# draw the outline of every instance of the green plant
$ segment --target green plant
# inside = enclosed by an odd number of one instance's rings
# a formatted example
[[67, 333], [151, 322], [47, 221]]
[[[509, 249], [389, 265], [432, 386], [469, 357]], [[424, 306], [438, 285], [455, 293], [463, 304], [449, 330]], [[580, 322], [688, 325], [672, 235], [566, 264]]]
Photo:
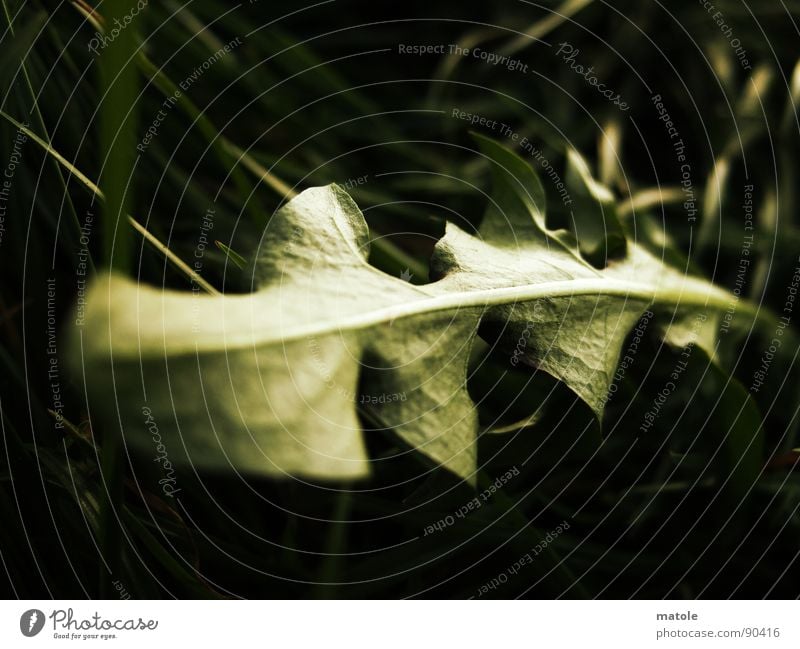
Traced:
[[[664, 263], [640, 244], [624, 239], [611, 194], [589, 176], [586, 164], [573, 152], [568, 185], [575, 198], [577, 234], [546, 229], [544, 189], [529, 165], [517, 155], [482, 137], [482, 151], [493, 162], [495, 189], [487, 214], [475, 236], [451, 224], [430, 261], [435, 282], [417, 287], [368, 265], [369, 227], [346, 191], [334, 186], [306, 190], [275, 213], [253, 258], [253, 295], [203, 296], [146, 287], [117, 275], [99, 277], [86, 302], [86, 328], [73, 346], [76, 366], [86, 378], [93, 412], [109, 426], [120, 420], [130, 445], [147, 450], [152, 444], [139, 420], [143, 404], [150, 408], [182, 462], [204, 469], [234, 469], [266, 474], [340, 479], [366, 476], [369, 464], [356, 411], [359, 401], [381, 427], [391, 430], [416, 449], [466, 480], [476, 480], [478, 423], [476, 407], [467, 394], [468, 360], [479, 328], [489, 343], [510, 354], [522, 340], [519, 358], [565, 382], [600, 417], [629, 332], [647, 309], [658, 312], [656, 323], [666, 341], [679, 347], [697, 345], [713, 355], [721, 316], [735, 296]], [[767, 313], [743, 302], [738, 309], [747, 326], [757, 317], [772, 323]]]
[[[319, 3], [287, 8], [280, 3], [150, 2], [113, 41], [99, 43], [123, 4], [3, 0], [0, 168], [14, 173], [0, 189], [0, 428], [0, 556], [7, 594], [28, 598], [117, 596], [146, 597], [796, 597], [800, 524], [796, 314], [784, 311], [798, 284], [797, 115], [796, 4], [714, 2], [733, 31], [726, 35], [701, 5], [579, 0], [454, 4], [425, 0], [391, 3]], [[432, 45], [445, 54], [401, 55], [399, 45]], [[626, 104], [624, 114], [593, 85], [595, 77]], [[680, 134], [671, 139], [664, 116]]]

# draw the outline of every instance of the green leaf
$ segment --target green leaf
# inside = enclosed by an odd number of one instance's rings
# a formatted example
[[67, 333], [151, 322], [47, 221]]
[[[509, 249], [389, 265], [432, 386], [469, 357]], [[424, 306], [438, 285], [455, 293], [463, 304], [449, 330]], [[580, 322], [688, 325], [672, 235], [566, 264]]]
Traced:
[[[417, 287], [368, 265], [369, 229], [356, 205], [343, 189], [334, 185], [306, 190], [279, 210], [269, 222], [251, 268], [255, 292], [248, 295], [203, 296], [143, 285], [115, 274], [98, 277], [87, 299], [84, 328], [77, 329], [72, 347], [74, 364], [85, 375], [95, 429], [121, 426], [128, 444], [155, 455], [157, 442], [163, 444], [173, 465], [190, 462], [197, 467], [316, 478], [355, 478], [367, 475], [370, 468], [359, 411], [435, 462], [474, 482], [478, 425], [476, 410], [466, 390], [469, 354], [478, 332], [517, 361], [533, 365], [563, 381], [600, 416], [626, 335], [646, 309], [652, 309], [674, 326], [694, 313], [727, 309], [731, 296], [707, 282], [667, 267], [650, 253], [628, 241], [626, 255], [600, 271], [582, 258], [570, 232], [545, 229], [544, 193], [529, 166], [511, 152], [484, 139], [480, 147], [494, 161], [495, 195], [477, 237], [450, 224], [431, 261], [433, 283]], [[740, 302], [739, 314], [754, 314], [748, 305]]]
[[580, 154], [573, 149], [569, 149], [567, 155], [567, 168], [565, 179], [571, 198], [573, 225], [581, 254], [593, 264], [599, 267], [605, 266], [609, 259], [624, 256], [626, 249], [626, 239], [623, 228], [618, 218], [614, 197], [611, 191], [592, 177], [588, 164]]
[[[361, 403], [432, 459], [467, 477], [474, 468], [476, 417], [466, 391], [464, 376], [471, 340], [477, 327], [477, 314], [460, 313], [458, 325], [448, 329], [449, 315], [392, 322], [392, 308], [433, 299], [431, 295], [408, 283], [382, 273], [367, 264], [368, 229], [360, 212], [345, 191], [334, 186], [308, 190], [285, 206], [271, 220], [252, 273], [260, 290], [251, 295], [210, 298], [142, 286], [114, 274], [98, 279], [87, 304], [87, 329], [80, 342], [89, 382], [102, 416], [109, 416], [114, 392], [140, 396], [117, 404], [128, 443], [154, 452], [142, 409], [148, 407], [173, 462], [188, 461], [203, 469], [233, 466], [237, 469], [279, 475], [286, 473], [317, 477], [351, 478], [366, 475], [368, 466], [356, 405]], [[375, 366], [365, 369], [366, 392], [358, 394], [360, 360], [369, 355]], [[444, 364], [453, 363], [461, 372], [443, 378], [425, 373]], [[115, 382], [107, 381], [107, 360], [113, 352]]]

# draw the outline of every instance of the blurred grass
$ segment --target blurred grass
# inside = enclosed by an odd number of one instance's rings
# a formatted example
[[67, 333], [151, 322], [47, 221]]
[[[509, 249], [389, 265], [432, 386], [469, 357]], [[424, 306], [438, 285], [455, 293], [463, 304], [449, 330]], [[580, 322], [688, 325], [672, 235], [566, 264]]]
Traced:
[[[492, 116], [535, 142], [561, 171], [567, 142], [592, 160], [626, 205], [628, 225], [647, 238], [673, 241], [689, 262], [725, 286], [733, 286], [742, 244], [741, 187], [746, 181], [759, 187], [752, 294], [780, 312], [797, 260], [798, 224], [794, 152], [798, 151], [796, 35], [773, 4], [752, 7], [762, 33], [739, 2], [717, 1], [759, 72], [754, 85], [703, 8], [686, 2], [667, 15], [651, 3], [544, 2], [539, 6], [514, 2], [453, 4], [414, 0], [398, 6], [335, 2], [297, 11], [262, 2], [234, 7], [219, 1], [152, 3], [97, 57], [87, 49], [101, 14], [108, 21], [131, 4], [108, 0], [92, 15], [87, 4], [3, 0], [2, 110], [63, 156], [61, 164], [29, 138], [14, 177], [0, 253], [0, 416], [4, 461], [0, 466], [0, 549], [11, 595], [27, 598], [113, 596], [109, 569], [134, 597], [396, 597], [411, 596], [470, 597], [567, 518], [572, 526], [498, 595], [536, 597], [797, 596], [800, 487], [796, 467], [798, 383], [791, 352], [776, 359], [763, 391], [743, 399], [765, 343], [758, 336], [728, 341], [719, 356], [742, 385], [716, 373], [689, 376], [650, 435], [638, 435], [639, 420], [676, 360], [651, 339], [609, 403], [603, 430], [563, 386], [490, 353], [476, 358], [470, 388], [487, 426], [516, 423], [520, 400], [542, 405], [536, 421], [508, 434], [485, 434], [481, 441], [482, 485], [515, 466], [521, 473], [474, 516], [426, 537], [424, 528], [456, 510], [475, 495], [439, 470], [420, 478], [421, 458], [403, 451], [392, 434], [374, 434], [367, 442], [381, 469], [347, 498], [310, 486], [181, 472], [181, 503], [166, 502], [145, 479], [141, 460], [118, 455], [114, 431], [90, 429], [77, 382], [64, 377], [67, 429], [55, 429], [46, 349], [47, 281], [55, 279], [57, 317], [67, 327], [75, 297], [80, 230], [99, 199], [71, 167], [104, 190], [102, 231], [93, 231], [88, 245], [94, 267], [115, 266], [149, 282], [190, 290], [193, 281], [163, 253], [192, 260], [201, 215], [215, 207], [213, 238], [221, 245], [206, 249], [201, 277], [213, 290], [248, 291], [239, 256], [247, 260], [273, 210], [295, 191], [331, 181], [350, 184], [377, 240], [370, 261], [393, 275], [410, 268], [416, 281], [426, 281], [426, 258], [448, 219], [468, 228], [480, 222], [487, 170], [452, 108]], [[694, 188], [705, 212], [699, 249], [691, 238], [676, 195], [663, 209], [652, 199], [654, 186], [679, 188], [681, 173], [649, 98], [661, 93], [690, 151]], [[397, 43], [462, 43], [469, 40], [524, 60], [532, 70], [525, 76], [473, 60], [399, 56]], [[622, 116], [547, 48], [518, 38], [525, 30], [554, 43], [569, 41], [633, 107]], [[188, 84], [144, 152], [135, 149], [160, 109], [201, 64], [237, 37], [243, 42]], [[111, 500], [121, 524], [111, 526], [99, 455], [125, 459]], [[8, 161], [18, 128], [2, 119], [0, 165]], [[120, 220], [131, 213], [160, 245], [148, 246]], [[568, 217], [553, 196], [550, 216], [556, 223]], [[570, 18], [555, 20], [546, 10], [571, 6]], [[762, 429], [754, 432], [757, 413], [767, 413]], [[744, 453], [753, 438], [764, 446]]]

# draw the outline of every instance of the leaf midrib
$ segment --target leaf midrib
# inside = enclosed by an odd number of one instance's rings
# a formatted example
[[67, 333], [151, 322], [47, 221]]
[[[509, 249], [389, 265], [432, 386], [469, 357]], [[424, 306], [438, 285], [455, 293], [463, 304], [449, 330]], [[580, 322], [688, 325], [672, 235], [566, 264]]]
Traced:
[[[723, 290], [688, 277], [680, 287], [672, 288], [654, 287], [639, 283], [607, 278], [582, 278], [507, 287], [462, 291], [436, 295], [339, 318], [322, 320], [285, 331], [275, 327], [261, 328], [254, 325], [245, 333], [239, 326], [224, 329], [222, 342], [218, 332], [211, 332], [206, 339], [190, 336], [183, 338], [176, 344], [170, 340], [170, 353], [195, 353], [203, 351], [217, 351], [290, 342], [340, 332], [353, 332], [411, 317], [445, 311], [509, 305], [550, 298], [610, 297], [643, 302], [643, 308], [652, 305], [673, 306], [677, 309], [704, 308], [720, 311], [729, 309], [733, 298]], [[211, 306], [214, 301], [221, 316], [228, 320], [246, 318], [244, 313], [232, 314], [229, 306], [249, 305], [251, 313], [264, 307], [256, 294], [202, 298]], [[767, 310], [739, 301], [736, 313], [771, 322], [775, 319]], [[137, 355], [144, 353], [152, 346], [139, 344], [134, 350]], [[115, 355], [125, 351], [115, 348]]]

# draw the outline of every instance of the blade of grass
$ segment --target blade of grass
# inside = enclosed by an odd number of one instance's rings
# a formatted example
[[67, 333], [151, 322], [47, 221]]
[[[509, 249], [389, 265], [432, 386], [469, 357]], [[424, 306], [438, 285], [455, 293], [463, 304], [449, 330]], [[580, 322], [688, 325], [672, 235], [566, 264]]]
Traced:
[[681, 203], [684, 199], [685, 195], [683, 191], [680, 187], [672, 187], [665, 186], [661, 187], [654, 187], [641, 190], [633, 194], [626, 200], [618, 205], [618, 215], [623, 216], [640, 211], [645, 211], [661, 205], [674, 204]]
[[[515, 37], [504, 46], [498, 49], [499, 55], [510, 56], [517, 53], [535, 41], [541, 39], [594, 1], [595, 0], [567, 0], [561, 5], [555, 9], [546, 17], [534, 23], [527, 29]], [[459, 48], [473, 50], [476, 46], [489, 40], [500, 32], [496, 27], [478, 29], [467, 34], [458, 41]], [[446, 80], [452, 76], [459, 63], [465, 58], [456, 52], [445, 57], [435, 71], [431, 78], [438, 80]], [[431, 95], [431, 102], [437, 105], [439, 97], [435, 90]]]
[[[137, 48], [134, 53], [134, 60], [141, 74], [158, 90], [167, 98], [174, 98], [179, 109], [195, 124], [222, 166], [229, 173], [240, 195], [244, 207], [255, 224], [262, 223], [264, 210], [259, 206], [257, 197], [253, 195], [245, 176], [238, 165], [238, 161], [229, 151], [227, 147], [228, 140], [218, 130], [214, 124], [163, 71], [150, 60], [141, 48]], [[102, 32], [103, 26], [97, 16], [97, 12], [91, 12], [81, 3], [73, 1], [72, 6], [76, 8], [95, 29]]]
[[[55, 160], [100, 200], [105, 200], [105, 196], [98, 186], [48, 143], [31, 130], [0, 109], [0, 116], [18, 128]], [[129, 214], [127, 218], [131, 226], [145, 238], [150, 244], [164, 255], [176, 268], [208, 293], [214, 295], [220, 295], [219, 291], [210, 284], [174, 253], [163, 243]]]
[[343, 557], [346, 551], [348, 526], [347, 525], [352, 505], [352, 494], [344, 490], [337, 494], [325, 544], [325, 553], [320, 566], [317, 582], [314, 589], [315, 598], [320, 599], [336, 598], [336, 584], [341, 580]]
[[[390, 267], [394, 265], [401, 266], [400, 270], [409, 269], [413, 275], [419, 278], [428, 278], [428, 269], [424, 264], [401, 249], [395, 244], [383, 238], [376, 238], [371, 241], [371, 246], [379, 257], [379, 261], [391, 261]], [[266, 169], [256, 160], [231, 142], [226, 143], [232, 152], [238, 155], [244, 167], [260, 178], [288, 200], [295, 197], [297, 193]], [[377, 265], [385, 270], [387, 268], [379, 263]]]
[[[67, 189], [67, 185], [60, 167], [56, 162], [54, 166], [54, 171], [59, 181], [60, 188], [73, 222], [74, 229], [68, 230], [67, 239], [70, 244], [76, 244], [81, 226], [79, 217]], [[48, 140], [51, 138], [38, 105], [35, 92], [23, 58], [20, 65], [31, 104], [31, 112], [34, 116], [38, 127]], [[12, 17], [7, 4], [6, 0], [2, 0], [3, 11], [8, 25], [8, 29], [12, 36], [15, 34]], [[89, 257], [89, 263], [93, 266], [93, 260]]]
[[[268, 170], [250, 155], [219, 132], [210, 119], [191, 102], [166, 75], [163, 70], [157, 67], [140, 49], [137, 53], [137, 61], [143, 73], [166, 97], [179, 96], [177, 104], [195, 122], [213, 148], [222, 152], [221, 162], [230, 165], [231, 173], [237, 185], [242, 186], [246, 184], [242, 179], [238, 181], [239, 163], [271, 188], [284, 200], [289, 200], [297, 195], [296, 191], [272, 172]], [[426, 278], [428, 274], [427, 268], [417, 260], [389, 241], [376, 239], [373, 243], [383, 256], [387, 256], [396, 263], [412, 270], [414, 275], [420, 278]], [[77, 3], [72, 4], [91, 22], [101, 28], [94, 15]], [[260, 214], [254, 218], [254, 222], [260, 223], [262, 218]], [[251, 200], [246, 200], [247, 207], [251, 205]]]
[[595, 0], [567, 0], [546, 17], [533, 24], [522, 34], [516, 37], [498, 51], [501, 55], [510, 56], [519, 52], [536, 40], [541, 39], [585, 8], [592, 4]]
[[7, 8], [5, 10], [6, 16], [13, 38], [8, 42], [4, 42], [4, 50], [0, 56], [0, 86], [5, 94], [14, 78], [24, 71], [24, 62], [32, 48], [47, 20], [47, 14], [43, 11], [39, 11], [19, 30], [14, 32]]
[[215, 244], [227, 257], [234, 265], [240, 269], [243, 269], [247, 264], [246, 259], [242, 256], [220, 241], [216, 239]]
[[[132, 263], [132, 241], [125, 228], [120, 227], [120, 223], [126, 215], [135, 164], [135, 146], [134, 135], [137, 123], [138, 75], [131, 61], [137, 48], [136, 20], [118, 31], [116, 38], [110, 41], [99, 56], [99, 71], [101, 92], [100, 117], [100, 149], [105, 156], [100, 173], [100, 185], [105, 196], [104, 207], [104, 219], [101, 223], [104, 246], [103, 265], [113, 271], [129, 274]], [[119, 513], [124, 501], [124, 482], [123, 443], [121, 430], [110, 428], [104, 431], [100, 452], [101, 478], [105, 487], [105, 499], [101, 499], [100, 520], [100, 545], [112, 577], [120, 573], [123, 565], [123, 524]], [[103, 5], [109, 20], [124, 23], [134, 5], [134, 0], [107, 0]], [[104, 566], [100, 566], [99, 577], [100, 597], [108, 597], [111, 580], [105, 573]]]

